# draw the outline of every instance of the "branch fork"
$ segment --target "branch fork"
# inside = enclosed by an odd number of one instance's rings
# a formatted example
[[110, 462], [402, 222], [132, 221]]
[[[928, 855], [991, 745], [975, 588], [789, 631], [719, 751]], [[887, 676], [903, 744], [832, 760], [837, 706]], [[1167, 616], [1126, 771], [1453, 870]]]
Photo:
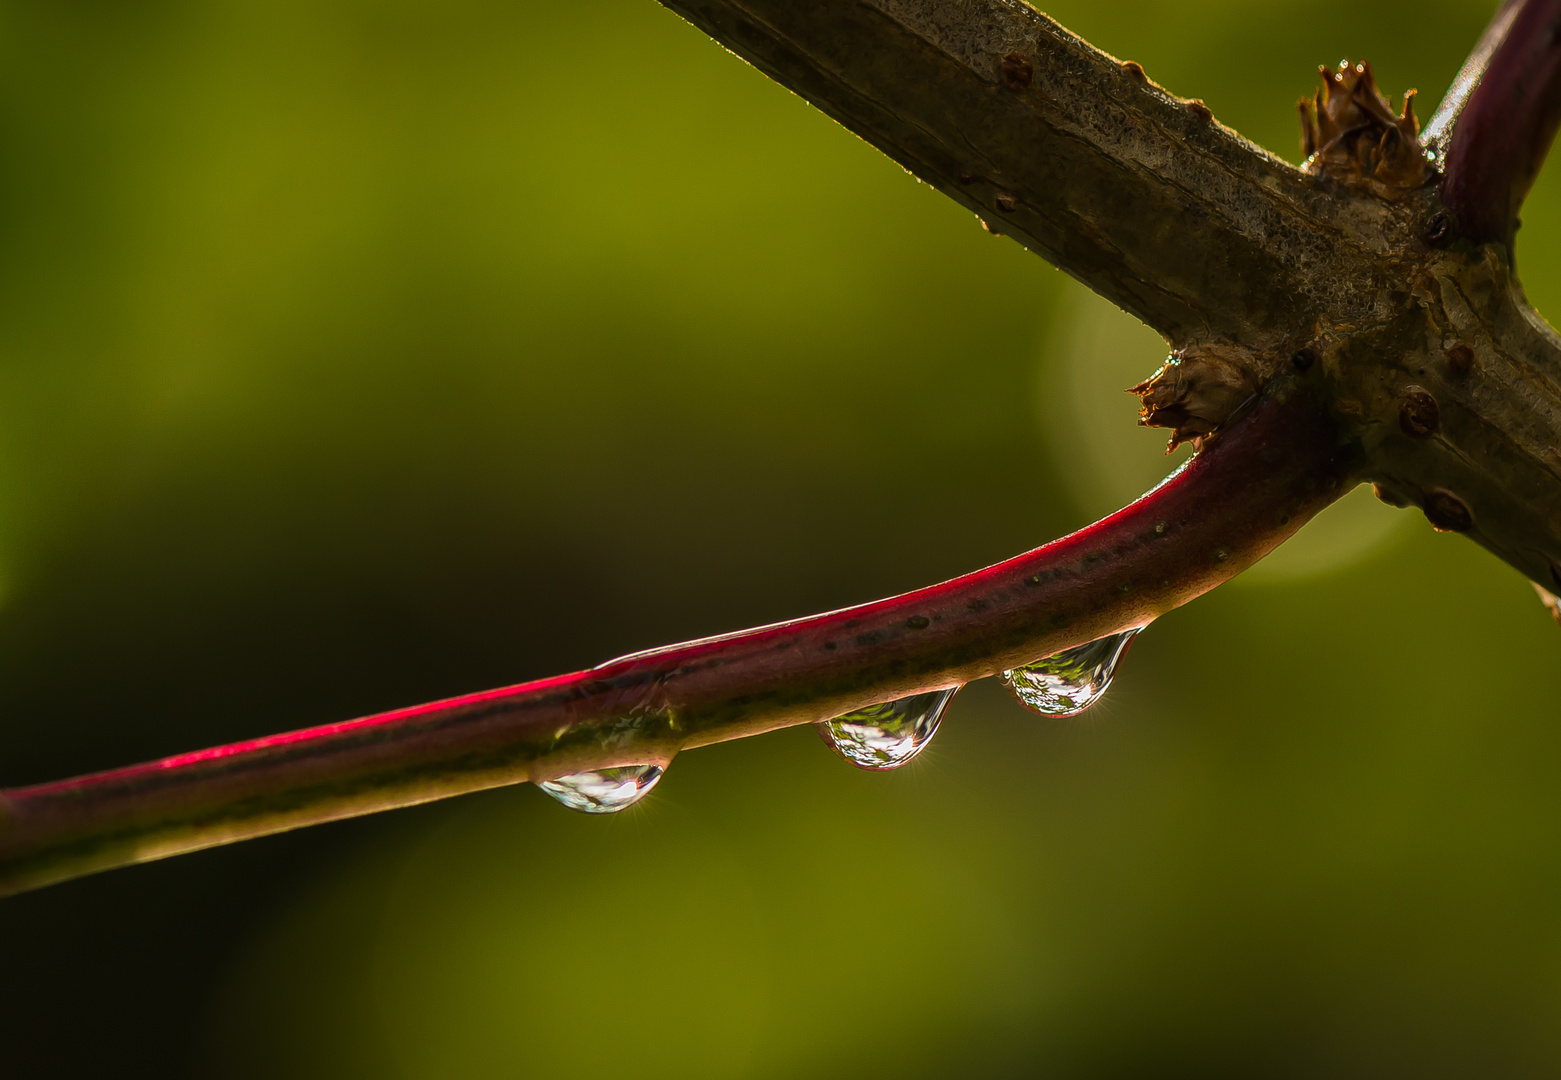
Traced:
[[1512, 271], [1517, 209], [1561, 117], [1561, 0], [1510, 0], [1421, 138], [1410, 95], [1396, 114], [1364, 63], [1323, 70], [1324, 88], [1301, 107], [1306, 167], [1288, 165], [1215, 122], [1206, 106], [1168, 95], [1137, 66], [1099, 52], [1018, 0], [667, 0], [673, 9], [981, 217], [1163, 333], [1173, 359], [1137, 387], [1143, 423], [1170, 428], [1172, 445], [1192, 438], [1199, 451], [1176, 475], [1125, 509], [1078, 533], [961, 578], [867, 605], [619, 658], [587, 671], [0, 794], [0, 894], [223, 843], [504, 784], [670, 761], [677, 752], [949, 688], [1145, 624], [1248, 568], [1351, 486], [1367, 480], [1385, 501], [1421, 508], [1434, 527], [1468, 534], [1536, 582], [1554, 613], [1561, 565], [1561, 340], [1527, 304]]

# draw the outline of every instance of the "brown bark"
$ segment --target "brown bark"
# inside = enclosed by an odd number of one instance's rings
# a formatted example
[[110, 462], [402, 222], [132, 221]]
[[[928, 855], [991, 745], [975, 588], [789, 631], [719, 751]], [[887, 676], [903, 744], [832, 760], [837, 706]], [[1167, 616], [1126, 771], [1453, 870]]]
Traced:
[[[1462, 531], [1537, 582], [1554, 584], [1561, 556], [1561, 340], [1527, 303], [1500, 246], [1461, 241], [1439, 196], [1439, 174], [1410, 190], [1346, 170], [1293, 168], [1218, 124], [1201, 104], [1182, 101], [1017, 0], [667, 0], [669, 6], [983, 218], [1162, 332], [1181, 360], [1143, 386], [1147, 416], [1189, 438], [1217, 427], [1245, 396], [1240, 388], [1262, 386], [1300, 352], [1316, 357], [1334, 413], [1365, 449], [1365, 472], [1391, 501], [1420, 506], [1437, 526]], [[1438, 111], [1436, 137], [1455, 148], [1481, 145], [1467, 125], [1506, 123], [1500, 141], [1511, 167], [1493, 197], [1511, 215], [1555, 127], [1554, 37], [1544, 49], [1514, 35], [1554, 21], [1555, 0], [1514, 0], [1480, 44], [1462, 122], [1452, 107]], [[1414, 435], [1399, 420], [1407, 401], [1430, 398], [1438, 423]], [[1505, 58], [1521, 70], [1491, 69]]]

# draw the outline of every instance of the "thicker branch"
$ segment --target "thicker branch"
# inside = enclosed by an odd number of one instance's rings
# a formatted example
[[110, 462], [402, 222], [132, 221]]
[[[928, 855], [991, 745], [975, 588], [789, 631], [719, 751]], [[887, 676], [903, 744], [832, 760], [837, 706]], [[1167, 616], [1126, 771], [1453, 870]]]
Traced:
[[952, 581], [860, 607], [624, 657], [589, 670], [372, 717], [264, 738], [69, 780], [0, 792], [0, 896], [114, 867], [319, 823], [511, 783], [615, 766], [667, 762], [680, 750], [828, 718], [881, 701], [964, 683], [1151, 620], [1214, 587], [1255, 562], [1348, 488], [1359, 461], [1311, 386], [1280, 384], [1171, 479], [1121, 512], [1064, 539]]
[[1336, 198], [1336, 185], [1296, 169], [1215, 122], [1202, 103], [1181, 100], [1152, 83], [1137, 64], [1118, 62], [1018, 0], [663, 0], [668, 6], [928, 182], [1165, 335], [1176, 348], [1218, 340], [1284, 359], [1301, 346], [1319, 311], [1347, 312], [1365, 322], [1374, 289], [1359, 290], [1330, 269], [1414, 240], [1399, 218], [1373, 200]]

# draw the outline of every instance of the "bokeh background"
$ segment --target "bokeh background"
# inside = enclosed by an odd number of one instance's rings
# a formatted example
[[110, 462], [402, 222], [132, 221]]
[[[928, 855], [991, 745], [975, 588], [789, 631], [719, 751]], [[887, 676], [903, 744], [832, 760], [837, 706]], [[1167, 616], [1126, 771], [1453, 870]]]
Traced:
[[[0, 784], [28, 783], [574, 669], [632, 649], [863, 601], [967, 571], [1062, 534], [1137, 493], [1168, 469], [1160, 434], [1138, 430], [1126, 387], [1159, 363], [1162, 343], [648, 0], [6, 1], [0, 4]], [[929, 752], [897, 774], [856, 772], [803, 729], [684, 754], [646, 804], [607, 821], [572, 814], [525, 785], [92, 877], [0, 902], [0, 1072], [9, 1077], [729, 1077], [1556, 1076], [1561, 1069], [1561, 636], [1523, 580], [1472, 545], [1356, 495], [1256, 572], [1164, 619], [1139, 640], [1106, 702], [1079, 720], [1042, 721], [985, 683], [960, 694]], [[1417, 85], [1426, 117], [1492, 10], [1486, 0], [1059, 1], [1052, 15], [1284, 157], [1298, 157], [1294, 107], [1322, 64], [1364, 55], [1394, 94]], [[1561, 314], [1561, 168], [1530, 199], [1518, 254], [1537, 306]]]

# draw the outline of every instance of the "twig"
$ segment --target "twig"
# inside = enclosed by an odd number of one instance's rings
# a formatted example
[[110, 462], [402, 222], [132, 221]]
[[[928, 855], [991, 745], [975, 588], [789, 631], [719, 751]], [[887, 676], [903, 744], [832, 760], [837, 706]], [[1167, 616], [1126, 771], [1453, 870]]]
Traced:
[[226, 746], [81, 778], [0, 792], [0, 895], [84, 874], [312, 824], [507, 784], [623, 765], [668, 762], [677, 751], [833, 717], [869, 704], [968, 682], [1151, 620], [1212, 588], [1255, 562], [1346, 489], [1357, 460], [1311, 388], [1281, 386], [1163, 485], [1096, 525], [1001, 564], [931, 587], [863, 606], [621, 658], [586, 671], [375, 716]]

